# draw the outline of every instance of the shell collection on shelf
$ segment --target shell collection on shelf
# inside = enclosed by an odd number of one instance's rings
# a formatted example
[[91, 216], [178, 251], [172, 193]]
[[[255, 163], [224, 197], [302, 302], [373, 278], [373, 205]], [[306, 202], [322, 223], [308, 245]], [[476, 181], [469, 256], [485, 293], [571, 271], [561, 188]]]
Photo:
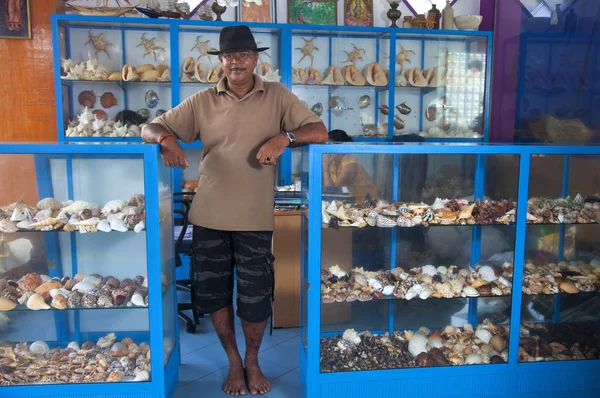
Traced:
[[349, 274], [336, 265], [321, 271], [321, 299], [322, 303], [369, 301], [374, 299], [393, 298], [410, 300], [414, 298], [426, 299], [430, 298], [442, 298], [510, 295], [512, 286], [513, 264], [506, 263], [501, 266], [479, 265], [474, 269], [470, 268], [459, 269], [455, 266], [448, 267], [428, 265], [414, 268], [408, 271], [400, 268], [384, 271], [366, 271], [362, 268], [353, 268]]
[[411, 331], [388, 333], [377, 335], [372, 334], [368, 331], [358, 333], [352, 329], [345, 330], [344, 335], [320, 339], [321, 348], [320, 367], [321, 372], [358, 371], [384, 369], [481, 364], [497, 364], [506, 363], [508, 359], [508, 326], [498, 326], [493, 324], [487, 319], [476, 328], [466, 323], [462, 328], [447, 326], [440, 330], [431, 330], [423, 326], [415, 332]]
[[525, 323], [521, 325], [520, 330], [519, 352], [518, 357], [519, 362], [562, 361], [569, 360], [600, 359], [600, 333], [595, 325], [576, 325], [564, 324], [550, 325]]
[[597, 258], [590, 263], [587, 263], [578, 261], [543, 264], [536, 264], [529, 262], [525, 265], [523, 283], [523, 293], [531, 295], [542, 294], [547, 294], [570, 293], [570, 294], [592, 292], [600, 290], [600, 259]]
[[293, 84], [324, 85], [331, 85], [340, 86], [344, 85], [359, 86], [386, 86], [388, 83], [387, 73], [376, 61], [365, 66], [362, 73], [353, 65], [346, 65], [341, 70], [335, 66], [328, 67], [325, 71], [325, 77], [316, 69], [311, 66], [305, 69], [299, 68], [293, 68]]
[[144, 196], [140, 194], [134, 194], [127, 200], [113, 200], [106, 203], [102, 208], [85, 201], [74, 201], [60, 202], [53, 198], [46, 198], [39, 201], [36, 206], [31, 206], [22, 201], [16, 202], [0, 208], [0, 232], [6, 233], [35, 230], [42, 231], [54, 231], [61, 230], [69, 232], [93, 233], [98, 231], [107, 232], [114, 231], [125, 232], [131, 229], [139, 233], [145, 229], [145, 203]]
[[183, 82], [217, 83], [224, 74], [220, 63], [209, 69], [205, 68], [199, 61], [195, 61], [193, 57], [187, 57], [183, 63], [180, 77], [180, 81]]
[[437, 126], [432, 127], [426, 130], [419, 133], [419, 135], [425, 138], [471, 138], [478, 139], [483, 137], [483, 134], [477, 132], [466, 126], [458, 125], [454, 128], [451, 128], [446, 130]]
[[168, 65], [160, 64], [157, 66], [150, 64], [145, 64], [138, 67], [137, 68], [129, 64], [125, 64], [122, 69], [121, 73], [116, 72], [111, 75], [108, 80], [117, 81], [124, 81], [129, 82], [133, 81], [148, 82], [169, 82], [171, 79], [171, 73]]
[[62, 71], [61, 75], [61, 79], [68, 80], [79, 80], [108, 81], [110, 76], [117, 72], [111, 71], [100, 63], [98, 59], [91, 56], [89, 52], [87, 61], [77, 62], [71, 59], [61, 58], [61, 67]]
[[[18, 279], [0, 278], [0, 311], [10, 311], [16, 309], [21, 309], [23, 305], [30, 310], [67, 309], [111, 308], [116, 307], [148, 307], [148, 283], [147, 278], [139, 275], [132, 279], [128, 278], [120, 280], [112, 276], [102, 276], [98, 274], [87, 275], [79, 273], [72, 278], [68, 277], [50, 279], [47, 275], [41, 275], [34, 273], [29, 273]], [[162, 290], [166, 291], [168, 284], [168, 279], [163, 275]]]
[[579, 193], [573, 198], [546, 199], [542, 197], [529, 199], [528, 204], [528, 222], [535, 223], [570, 224], [578, 223], [582, 224], [600, 222], [600, 200], [596, 201], [586, 201]]
[[367, 226], [388, 227], [413, 227], [419, 225], [427, 226], [432, 225], [475, 225], [508, 224], [515, 223], [515, 204], [512, 200], [482, 201], [471, 202], [464, 200], [451, 200], [437, 198], [431, 206], [424, 203], [391, 203], [381, 200], [377, 202], [372, 201], [369, 196], [362, 205], [345, 204], [339, 201], [322, 201], [322, 223], [324, 227], [336, 228], [341, 227], [353, 227], [362, 228]]
[[[91, 111], [86, 107], [74, 120], [70, 122], [65, 132], [66, 137], [139, 137], [146, 124], [144, 123], [139, 124], [135, 123], [144, 119], [143, 116], [128, 110], [120, 112], [116, 119], [122, 119], [124, 121], [108, 119], [108, 116], [98, 114], [97, 111]], [[128, 116], [127, 113], [135, 114], [133, 118]]]
[[74, 341], [68, 344], [67, 348], [51, 348], [45, 341], [36, 341], [30, 344], [23, 342], [17, 344], [7, 341], [0, 341], [0, 385], [5, 386], [37, 384], [57, 384], [102, 382], [149, 381], [151, 368], [150, 357], [150, 346], [144, 342], [136, 344], [129, 336], [118, 341], [114, 333], [110, 333], [95, 342], [87, 341], [80, 344]]

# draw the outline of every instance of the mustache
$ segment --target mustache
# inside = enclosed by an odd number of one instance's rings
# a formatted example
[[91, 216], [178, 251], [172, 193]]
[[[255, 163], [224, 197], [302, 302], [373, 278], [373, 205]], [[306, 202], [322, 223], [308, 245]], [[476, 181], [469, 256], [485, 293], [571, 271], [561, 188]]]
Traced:
[[233, 66], [235, 67], [230, 67], [230, 70], [233, 71], [242, 71], [246, 69], [242, 67]]

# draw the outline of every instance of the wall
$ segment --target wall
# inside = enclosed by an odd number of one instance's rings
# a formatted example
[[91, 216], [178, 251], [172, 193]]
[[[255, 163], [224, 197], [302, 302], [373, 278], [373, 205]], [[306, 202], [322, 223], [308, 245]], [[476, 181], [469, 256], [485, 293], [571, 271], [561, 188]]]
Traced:
[[0, 141], [56, 141], [54, 87], [53, 83], [52, 44], [50, 20], [50, 15], [62, 10], [63, 0], [30, 0], [30, 7], [32, 30], [32, 39], [19, 40], [11, 39], [0, 39], [0, 65], [2, 69], [2, 77], [0, 81]]

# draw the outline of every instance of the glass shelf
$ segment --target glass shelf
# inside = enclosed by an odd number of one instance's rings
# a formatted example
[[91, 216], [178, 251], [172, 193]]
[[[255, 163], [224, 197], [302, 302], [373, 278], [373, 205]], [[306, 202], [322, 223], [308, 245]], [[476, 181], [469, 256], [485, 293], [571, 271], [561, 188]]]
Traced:
[[82, 85], [99, 84], [116, 84], [120, 86], [126, 86], [149, 85], [170, 85], [172, 81], [124, 81], [102, 80], [71, 80], [61, 79], [62, 85], [69, 86]]

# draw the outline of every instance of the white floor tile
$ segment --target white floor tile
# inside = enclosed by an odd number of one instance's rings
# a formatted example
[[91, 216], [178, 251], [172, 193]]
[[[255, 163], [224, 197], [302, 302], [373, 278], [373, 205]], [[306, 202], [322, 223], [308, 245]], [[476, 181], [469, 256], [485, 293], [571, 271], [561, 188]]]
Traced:
[[300, 344], [300, 337], [298, 336], [259, 353], [259, 359], [263, 359], [288, 369], [293, 370], [298, 368], [300, 363], [300, 354], [299, 350]]
[[272, 389], [264, 395], [268, 398], [305, 398], [304, 391], [302, 384], [300, 373], [296, 371], [291, 371], [272, 381]]
[[194, 381], [198, 379], [208, 375], [209, 372], [190, 364], [182, 363], [179, 367], [179, 379], [177, 389], [184, 385]]

